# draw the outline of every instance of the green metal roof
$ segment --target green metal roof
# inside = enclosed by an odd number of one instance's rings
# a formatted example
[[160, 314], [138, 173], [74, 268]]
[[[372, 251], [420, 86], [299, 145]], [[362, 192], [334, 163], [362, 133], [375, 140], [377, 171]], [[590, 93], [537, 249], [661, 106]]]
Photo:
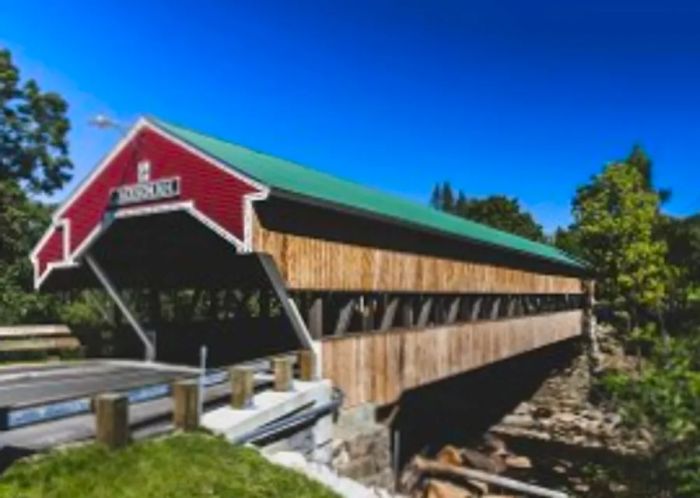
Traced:
[[153, 118], [148, 119], [156, 126], [268, 187], [279, 190], [376, 215], [474, 241], [542, 258], [579, 269], [587, 268], [585, 264], [552, 246], [536, 242], [434, 209], [430, 207], [370, 188], [282, 159], [251, 150], [242, 146]]

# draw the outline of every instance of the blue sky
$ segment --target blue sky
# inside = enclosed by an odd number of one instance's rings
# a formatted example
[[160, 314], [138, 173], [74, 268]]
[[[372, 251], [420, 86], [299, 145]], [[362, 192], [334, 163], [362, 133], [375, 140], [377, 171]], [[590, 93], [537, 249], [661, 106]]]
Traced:
[[499, 193], [517, 197], [548, 230], [570, 221], [569, 206], [574, 190], [607, 162], [625, 156], [634, 142], [642, 143], [654, 159], [657, 184], [674, 190], [667, 211], [680, 215], [700, 211], [700, 5], [694, 2], [598, 1], [302, 1], [42, 2], [0, 0], [0, 45], [10, 48], [24, 76], [36, 77], [44, 88], [60, 92], [70, 103], [72, 153], [78, 181], [118, 139], [115, 132], [89, 128], [88, 118], [102, 112], [128, 123], [145, 112], [426, 203], [435, 181], [446, 180], [475, 196]]

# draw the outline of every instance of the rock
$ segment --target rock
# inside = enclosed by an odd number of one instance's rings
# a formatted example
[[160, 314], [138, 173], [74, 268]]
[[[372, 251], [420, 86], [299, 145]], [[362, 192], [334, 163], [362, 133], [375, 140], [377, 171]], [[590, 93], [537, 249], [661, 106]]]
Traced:
[[283, 451], [275, 454], [270, 458], [271, 461], [279, 465], [290, 468], [297, 469], [301, 469], [306, 467], [307, 462], [304, 456], [299, 453], [295, 452], [287, 451]]
[[347, 465], [350, 461], [350, 454], [345, 450], [343, 450], [333, 455], [332, 462], [332, 466], [335, 468], [343, 467]]
[[600, 420], [604, 417], [600, 411], [593, 409], [585, 409], [587, 410], [583, 410], [580, 414], [583, 418], [590, 420]]
[[338, 469], [339, 473], [340, 474], [346, 477], [357, 480], [373, 475], [377, 471], [374, 459], [370, 456], [364, 456], [364, 457], [352, 459], [346, 466]]
[[533, 411], [533, 407], [530, 403], [526, 402], [521, 402], [521, 403], [517, 405], [513, 412], [514, 414], [523, 415], [528, 415]]
[[344, 498], [391, 498], [391, 494], [385, 491], [381, 491], [367, 487], [351, 479], [340, 476], [329, 468], [323, 465], [307, 461], [301, 454], [294, 452], [279, 452], [267, 457], [271, 462], [291, 469], [304, 474], [310, 478], [317, 481], [331, 489]]
[[604, 417], [604, 422], [614, 427], [622, 423], [622, 418], [619, 414], [613, 413], [607, 413]]
[[653, 444], [655, 440], [655, 439], [652, 433], [646, 429], [642, 428], [638, 430], [639, 435], [645, 442], [649, 444]]
[[539, 420], [539, 425], [543, 430], [547, 430], [551, 429], [554, 425], [555, 421], [549, 418], [545, 418], [547, 419], [543, 419]]
[[508, 467], [520, 469], [531, 469], [532, 465], [531, 461], [528, 457], [524, 456], [512, 455], [513, 454], [505, 456], [504, 462]]
[[344, 450], [347, 446], [345, 440], [336, 438], [335, 438], [331, 440], [331, 447], [334, 454], [337, 452]]
[[611, 482], [608, 487], [609, 487], [610, 491], [614, 493], [616, 495], [620, 494], [625, 493], [629, 490], [628, 486], [624, 485], [625, 484]]
[[553, 413], [553, 411], [550, 407], [544, 406], [539, 406], [535, 409], [534, 413], [534, 417], [539, 419], [552, 417]]
[[527, 415], [519, 414], [514, 414], [510, 415], [507, 415], [502, 419], [501, 423], [506, 425], [525, 428], [533, 426], [535, 424], [534, 420], [531, 416]]
[[577, 420], [578, 416], [574, 414], [569, 412], [565, 412], [558, 414], [556, 417], [557, 421], [562, 423], [565, 424], [570, 424]]
[[488, 432], [483, 439], [484, 448], [488, 453], [500, 455], [504, 455], [508, 452], [506, 444], [502, 439]]
[[555, 465], [552, 469], [555, 473], [560, 474], [565, 474], [569, 471], [568, 470], [565, 466], [561, 465]]
[[501, 458], [497, 456], [490, 457], [473, 450], [467, 449], [463, 449], [462, 452], [463, 465], [465, 465], [476, 469], [495, 474], [499, 474], [505, 471], [507, 467]]

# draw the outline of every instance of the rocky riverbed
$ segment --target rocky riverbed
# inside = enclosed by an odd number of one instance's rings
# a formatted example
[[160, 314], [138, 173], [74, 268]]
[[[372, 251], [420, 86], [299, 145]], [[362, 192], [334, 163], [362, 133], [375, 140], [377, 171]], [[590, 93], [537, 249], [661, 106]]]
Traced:
[[[532, 398], [519, 404], [515, 409], [492, 428], [493, 432], [501, 435], [545, 441], [551, 441], [583, 448], [604, 449], [617, 455], [626, 456], [644, 456], [648, 454], [654, 442], [651, 434], [643, 428], [631, 428], [624, 425], [622, 418], [619, 414], [591, 401], [591, 394], [594, 387], [593, 367], [589, 356], [583, 353], [574, 359], [570, 366], [545, 381]], [[624, 364], [629, 365], [630, 361], [615, 343], [610, 330], [604, 330], [600, 337], [604, 353], [601, 359], [605, 366], [613, 364], [619, 367]]]

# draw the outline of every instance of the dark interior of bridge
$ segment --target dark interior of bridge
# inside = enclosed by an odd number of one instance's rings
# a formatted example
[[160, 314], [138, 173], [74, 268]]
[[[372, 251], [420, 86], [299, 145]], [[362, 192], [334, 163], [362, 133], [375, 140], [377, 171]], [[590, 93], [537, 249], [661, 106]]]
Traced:
[[[156, 358], [160, 361], [196, 365], [199, 360], [200, 345], [207, 345], [209, 366], [219, 366], [301, 348], [301, 344], [259, 255], [238, 253], [233, 245], [186, 212], [178, 211], [130, 218], [121, 218], [111, 221], [89, 250], [90, 255], [98, 262], [145, 329], [156, 333]], [[110, 328], [99, 334], [89, 331], [77, 331], [91, 356], [143, 358], [143, 347], [133, 330], [102, 292], [102, 285], [85, 262], [78, 267], [53, 271], [45, 285], [45, 290], [71, 293], [85, 288], [99, 293], [110, 319]]]

